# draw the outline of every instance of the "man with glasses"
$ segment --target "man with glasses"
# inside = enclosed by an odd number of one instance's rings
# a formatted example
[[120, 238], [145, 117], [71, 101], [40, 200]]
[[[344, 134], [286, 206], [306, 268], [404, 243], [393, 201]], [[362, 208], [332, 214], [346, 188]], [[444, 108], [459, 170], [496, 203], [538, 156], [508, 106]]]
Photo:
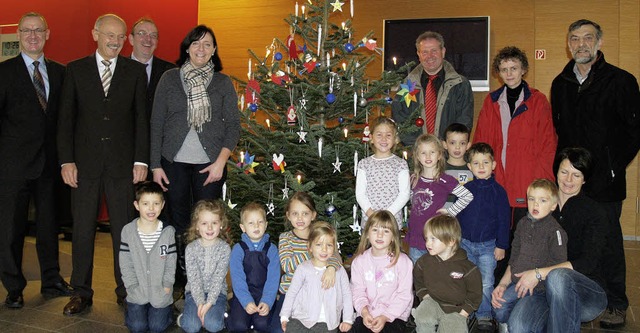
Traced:
[[119, 55], [127, 36], [125, 22], [115, 14], [107, 14], [97, 18], [92, 34], [98, 50], [93, 55], [68, 63], [63, 87], [58, 126], [58, 151], [63, 181], [71, 187], [73, 226], [72, 252], [73, 270], [70, 283], [74, 288], [74, 295], [62, 311], [66, 315], [74, 315], [82, 312], [92, 305], [92, 275], [97, 212], [100, 196], [104, 192], [106, 197], [114, 255], [114, 269], [118, 304], [124, 304], [126, 290], [122, 281], [119, 265], [119, 254], [121, 230], [133, 217], [133, 184], [146, 179], [149, 156], [149, 123], [145, 105], [147, 78], [142, 64]]
[[59, 183], [55, 141], [59, 99], [64, 75], [64, 66], [44, 57], [43, 49], [50, 34], [45, 18], [38, 13], [30, 12], [21, 17], [17, 31], [21, 51], [19, 55], [0, 64], [0, 132], [0, 211], [2, 215], [0, 222], [0, 262], [2, 282], [8, 293], [4, 305], [9, 308], [22, 308], [24, 304], [23, 291], [27, 282], [22, 271], [23, 248], [26, 232], [30, 197], [34, 199], [36, 230], [36, 246], [41, 275], [41, 293], [46, 297], [68, 296], [73, 291], [60, 275], [58, 243], [59, 226], [56, 220], [55, 187]]
[[141, 18], [133, 25], [130, 36], [129, 41], [133, 48], [131, 58], [145, 65], [148, 80], [146, 106], [148, 116], [150, 116], [152, 109], [154, 96], [156, 87], [163, 73], [167, 70], [176, 67], [171, 63], [154, 56], [154, 52], [157, 46], [159, 36], [157, 27], [151, 18]]
[[553, 81], [551, 89], [551, 99], [553, 119], [558, 137], [558, 151], [567, 147], [582, 147], [587, 149], [595, 159], [591, 177], [584, 187], [585, 194], [600, 204], [608, 217], [609, 227], [605, 250], [602, 255], [601, 270], [605, 281], [600, 281], [608, 299], [608, 309], [601, 318], [600, 325], [606, 329], [625, 325], [626, 310], [629, 304], [626, 294], [626, 274], [625, 257], [620, 219], [623, 201], [626, 196], [626, 167], [635, 157], [640, 147], [640, 92], [636, 78], [631, 74], [606, 62], [603, 53], [600, 49], [603, 45], [602, 30], [598, 24], [589, 20], [581, 19], [569, 25], [567, 37], [568, 49], [573, 58]]

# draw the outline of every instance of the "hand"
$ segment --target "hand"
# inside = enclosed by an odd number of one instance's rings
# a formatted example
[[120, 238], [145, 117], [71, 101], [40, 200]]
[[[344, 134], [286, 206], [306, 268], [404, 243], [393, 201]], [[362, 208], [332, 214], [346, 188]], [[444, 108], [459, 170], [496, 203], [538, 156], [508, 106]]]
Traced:
[[66, 184], [73, 188], [77, 188], [78, 179], [77, 178], [78, 172], [77, 167], [75, 163], [64, 163], [66, 164], [62, 165], [61, 171], [61, 175], [64, 182]]
[[336, 269], [334, 267], [328, 266], [322, 276], [321, 280], [323, 289], [327, 289], [332, 288], [335, 284]]
[[459, 313], [466, 318], [468, 318], [469, 314], [470, 313], [467, 313], [463, 308]]
[[216, 162], [211, 164], [205, 168], [199, 171], [199, 173], [209, 173], [203, 185], [204, 186], [217, 181], [220, 180], [223, 174], [224, 168], [226, 164], [226, 161], [222, 162], [216, 161]]
[[148, 170], [147, 166], [143, 165], [134, 165], [133, 170], [133, 183], [136, 184], [139, 182], [146, 180], [147, 174], [147, 170]]
[[506, 285], [500, 284], [499, 285], [495, 287], [492, 293], [492, 298], [491, 303], [494, 308], [498, 309], [502, 307], [502, 303], [506, 302], [505, 301], [503, 297], [503, 295], [507, 287]]
[[206, 314], [212, 306], [212, 303], [210, 303], [206, 302], [208, 303], [198, 305], [198, 316], [201, 321], [201, 322], [204, 327], [204, 322]]
[[286, 332], [287, 323], [289, 322], [285, 321], [282, 321], [281, 323], [281, 327], [283, 332]]
[[381, 332], [386, 324], [388, 320], [387, 316], [381, 315], [375, 318], [374, 319], [373, 324], [371, 328], [371, 330], [375, 333]]
[[375, 211], [370, 208], [366, 211], [367, 218], [368, 217], [370, 217]]
[[438, 209], [436, 213], [442, 215], [449, 215], [449, 213], [446, 209], [442, 208], [440, 209]]
[[496, 247], [494, 250], [494, 257], [496, 261], [500, 261], [500, 260], [504, 259], [505, 255], [505, 250]]
[[157, 168], [152, 170], [153, 177], [153, 181], [160, 185], [164, 192], [168, 191], [168, 188], [163, 184], [169, 185], [170, 183], [166, 175], [166, 174], [162, 168]]
[[269, 314], [270, 308], [266, 303], [262, 302], [257, 306], [257, 311], [260, 316], [266, 316]]
[[171, 293], [171, 289], [167, 287], [164, 287], [165, 294], [167, 294]]
[[368, 310], [368, 307], [365, 306], [362, 310], [361, 313], [361, 315], [363, 319], [363, 323], [367, 328], [372, 329], [374, 319], [371, 315]]
[[352, 325], [352, 324], [344, 322], [342, 322], [339, 326], [340, 333], [341, 332], [347, 332], [351, 329]]
[[245, 308], [245, 310], [247, 313], [247, 314], [251, 315], [257, 312], [258, 312], [258, 306], [256, 306], [254, 302], [250, 302]]
[[521, 298], [527, 296], [527, 293], [532, 295], [535, 288], [539, 282], [537, 278], [536, 279], [536, 274], [534, 270], [530, 270], [515, 274], [515, 276], [520, 278], [516, 286], [516, 290], [518, 293], [518, 298]]

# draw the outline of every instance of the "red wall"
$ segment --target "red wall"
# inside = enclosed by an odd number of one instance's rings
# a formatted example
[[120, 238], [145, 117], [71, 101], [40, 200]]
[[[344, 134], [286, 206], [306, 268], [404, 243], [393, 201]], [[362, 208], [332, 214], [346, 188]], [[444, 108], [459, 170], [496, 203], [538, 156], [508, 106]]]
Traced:
[[[91, 31], [97, 17], [106, 13], [115, 13], [124, 19], [127, 24], [129, 34], [132, 24], [139, 18], [146, 15], [156, 22], [160, 36], [156, 55], [168, 61], [173, 62], [177, 59], [179, 51], [179, 44], [190, 29], [197, 25], [198, 13], [198, 0], [96, 0], [90, 1], [82, 0], [3, 0], [0, 11], [0, 25], [18, 23], [20, 17], [26, 12], [33, 11], [41, 13], [47, 20], [51, 32], [50, 37], [45, 46], [45, 56], [65, 64], [72, 60], [85, 56], [96, 51], [96, 45], [91, 36]], [[131, 55], [131, 46], [127, 40], [121, 54], [127, 56]], [[14, 32], [16, 28], [2, 28], [2, 33]]]

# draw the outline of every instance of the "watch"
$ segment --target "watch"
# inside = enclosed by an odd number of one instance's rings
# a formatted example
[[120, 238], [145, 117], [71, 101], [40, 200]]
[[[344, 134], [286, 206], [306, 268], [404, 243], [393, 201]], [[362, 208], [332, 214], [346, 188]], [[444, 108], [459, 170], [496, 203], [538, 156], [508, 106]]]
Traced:
[[542, 275], [540, 273], [538, 268], [535, 268], [536, 277], [539, 282], [542, 282], [543, 278], [542, 280]]

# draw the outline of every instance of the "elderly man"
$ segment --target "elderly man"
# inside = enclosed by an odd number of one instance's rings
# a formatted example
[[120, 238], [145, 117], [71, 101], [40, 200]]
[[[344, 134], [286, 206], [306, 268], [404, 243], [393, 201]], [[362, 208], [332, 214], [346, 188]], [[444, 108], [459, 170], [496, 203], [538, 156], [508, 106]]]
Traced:
[[10, 308], [22, 308], [24, 304], [22, 292], [27, 283], [22, 271], [23, 248], [30, 197], [33, 196], [36, 213], [36, 246], [42, 280], [41, 293], [48, 297], [71, 295], [72, 290], [60, 275], [58, 243], [58, 225], [56, 219], [54, 187], [59, 181], [55, 142], [59, 99], [65, 67], [44, 57], [43, 49], [50, 34], [45, 18], [38, 13], [30, 12], [21, 17], [17, 30], [21, 51], [19, 55], [0, 64], [0, 142], [0, 204], [2, 235], [0, 239], [0, 262], [2, 282], [8, 293], [4, 305]]
[[169, 69], [176, 67], [171, 63], [154, 56], [154, 52], [157, 46], [159, 37], [158, 30], [153, 20], [149, 18], [141, 18], [133, 24], [130, 36], [129, 41], [133, 48], [131, 59], [135, 60], [145, 65], [148, 82], [147, 88], [146, 109], [149, 117], [151, 114], [156, 87], [163, 73]]
[[149, 123], [145, 105], [147, 78], [144, 71], [144, 66], [137, 62], [119, 55], [127, 36], [125, 21], [113, 14], [107, 14], [98, 18], [92, 31], [93, 38], [97, 45], [97, 51], [91, 55], [68, 64], [62, 92], [62, 100], [58, 125], [58, 149], [63, 181], [72, 188], [73, 241], [72, 246], [73, 271], [70, 284], [74, 287], [74, 295], [64, 309], [64, 315], [74, 315], [82, 312], [92, 305], [92, 274], [97, 211], [100, 195], [104, 191], [110, 218], [110, 226], [114, 255], [114, 272], [117, 285], [116, 291], [118, 303], [123, 305], [126, 294], [119, 268], [118, 253], [122, 228], [133, 217], [133, 184], [146, 179], [149, 156]]
[[602, 30], [597, 23], [583, 19], [570, 24], [568, 35], [568, 46], [573, 58], [553, 81], [551, 91], [552, 110], [555, 128], [558, 135], [558, 150], [568, 147], [577, 146], [587, 148], [594, 158], [593, 174], [584, 187], [587, 195], [598, 202], [603, 207], [609, 221], [609, 235], [603, 256], [602, 268], [608, 300], [608, 308], [600, 322], [601, 326], [608, 328], [624, 325], [628, 303], [625, 279], [626, 269], [621, 228], [619, 222], [623, 201], [626, 196], [625, 168], [635, 157], [640, 147], [640, 94], [638, 84], [635, 77], [629, 73], [606, 62], [603, 54], [600, 50], [603, 44]]
[[[446, 50], [443, 37], [437, 32], [428, 31], [421, 34], [415, 42], [420, 64], [409, 73], [404, 83], [411, 89], [418, 91], [416, 95], [417, 101], [410, 101], [409, 105], [403, 95], [398, 94], [392, 104], [392, 114], [395, 121], [402, 123], [409, 120], [422, 129], [400, 135], [404, 145], [412, 145], [420, 134], [425, 133], [433, 134], [439, 137], [443, 136], [446, 128], [453, 123], [461, 123], [471, 130], [473, 124], [474, 108], [474, 103], [471, 85], [465, 77], [457, 73], [451, 64], [444, 59]], [[419, 113], [415, 111], [419, 108]]]

